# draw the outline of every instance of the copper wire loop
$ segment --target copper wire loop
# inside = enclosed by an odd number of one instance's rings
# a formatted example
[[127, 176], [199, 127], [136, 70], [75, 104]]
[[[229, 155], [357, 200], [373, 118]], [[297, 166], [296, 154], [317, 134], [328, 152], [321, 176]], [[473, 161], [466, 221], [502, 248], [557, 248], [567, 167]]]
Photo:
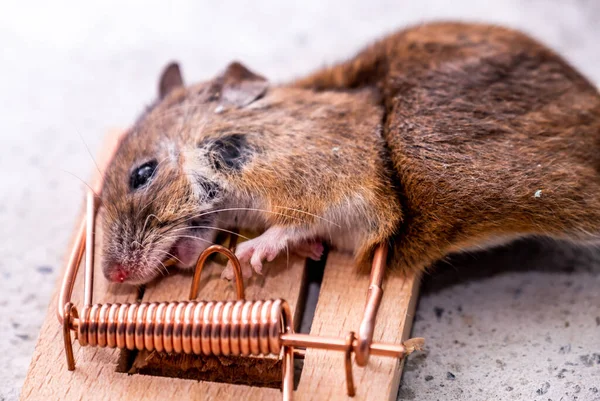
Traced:
[[[212, 245], [202, 252], [197, 260], [189, 296], [190, 299], [196, 299], [200, 285], [200, 279], [205, 263], [209, 256], [215, 253], [219, 253], [225, 256], [229, 261], [233, 269], [235, 279], [237, 299], [245, 299], [244, 291], [245, 291], [241, 266], [240, 262], [233, 252], [233, 251], [221, 245]], [[230, 238], [230, 246], [235, 246], [238, 238], [232, 235]]]
[[281, 333], [291, 332], [291, 311], [286, 301], [279, 299], [263, 301], [193, 301], [128, 304], [96, 304], [83, 309], [78, 330], [79, 345], [158, 351], [193, 354], [246, 356], [255, 355], [279, 354], [282, 348]]

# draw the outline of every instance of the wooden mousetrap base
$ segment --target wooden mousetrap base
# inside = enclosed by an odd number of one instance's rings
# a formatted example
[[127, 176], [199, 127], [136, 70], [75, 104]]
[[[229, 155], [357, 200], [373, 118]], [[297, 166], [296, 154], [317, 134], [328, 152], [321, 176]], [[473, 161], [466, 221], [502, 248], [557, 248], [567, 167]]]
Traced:
[[[193, 356], [170, 356], [142, 351], [136, 352], [94, 347], [82, 347], [75, 341], [74, 346], [76, 370], [67, 371], [61, 327], [56, 318], [55, 309], [62, 277], [59, 277], [36, 347], [21, 395], [22, 400], [241, 400], [280, 400], [281, 365], [277, 357], [235, 358]], [[354, 367], [355, 398], [347, 397], [343, 353], [308, 348], [303, 360], [296, 361], [302, 373], [296, 374], [295, 400], [396, 400], [403, 362], [395, 358], [372, 356], [366, 368]], [[327, 255], [320, 293], [310, 331], [311, 334], [342, 337], [358, 328], [365, 304], [369, 275], [355, 272], [350, 255], [332, 252]], [[409, 336], [418, 294], [418, 278], [389, 274], [384, 281], [384, 294], [377, 318], [374, 340], [399, 344]], [[280, 257], [266, 266], [265, 276], [256, 276], [246, 282], [246, 299], [285, 298], [291, 306], [295, 325], [299, 325], [306, 294], [306, 264], [304, 259]], [[141, 301], [170, 301], [187, 299], [192, 275], [173, 274], [147, 286], [141, 295], [136, 288], [109, 284], [102, 276], [101, 269], [96, 269], [94, 300], [101, 303], [123, 303]], [[219, 278], [223, 265], [213, 261], [207, 264], [202, 276], [199, 299], [224, 300], [235, 298], [234, 285]], [[97, 161], [100, 166], [106, 165], [106, 156], [116, 146], [119, 134], [109, 135], [104, 152]], [[72, 298], [76, 302], [83, 300], [83, 272], [79, 271]], [[103, 237], [99, 232], [96, 236], [97, 243]], [[96, 263], [101, 264], [101, 257], [97, 254]]]

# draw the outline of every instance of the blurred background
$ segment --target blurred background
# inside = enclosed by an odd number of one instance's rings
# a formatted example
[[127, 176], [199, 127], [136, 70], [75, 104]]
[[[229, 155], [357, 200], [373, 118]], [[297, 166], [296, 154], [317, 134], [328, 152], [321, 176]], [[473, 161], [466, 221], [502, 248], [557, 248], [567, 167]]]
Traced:
[[[596, 84], [600, 84], [600, 2], [596, 0], [510, 0], [487, 2], [478, 0], [360, 1], [353, 0], [285, 2], [274, 0], [238, 1], [138, 1], [71, 2], [55, 0], [51, 2], [34, 1], [4, 2], [0, 5], [0, 315], [0, 401], [17, 399], [82, 199], [83, 181], [89, 177], [93, 163], [90, 154], [95, 154], [107, 129], [128, 126], [143, 107], [154, 99], [159, 71], [170, 59], [180, 60], [187, 82], [210, 78], [235, 58], [275, 82], [283, 82], [340, 59], [350, 56], [364, 45], [396, 29], [424, 21], [444, 19], [495, 22], [522, 29], [557, 50]], [[428, 338], [428, 351], [409, 360], [398, 399], [407, 400], [505, 400], [600, 400], [600, 338], [599, 255], [594, 251], [553, 244], [524, 242], [492, 252], [455, 258], [437, 267], [438, 274], [427, 277], [412, 334]]]

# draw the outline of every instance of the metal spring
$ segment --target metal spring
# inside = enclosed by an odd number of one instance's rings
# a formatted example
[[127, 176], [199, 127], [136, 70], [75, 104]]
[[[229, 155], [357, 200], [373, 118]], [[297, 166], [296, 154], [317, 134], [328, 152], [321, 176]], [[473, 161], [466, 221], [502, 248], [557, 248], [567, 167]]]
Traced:
[[255, 355], [279, 354], [282, 348], [280, 334], [291, 331], [291, 311], [286, 301], [279, 299], [263, 301], [192, 301], [153, 303], [119, 304], [97, 304], [84, 308], [79, 321], [78, 336], [80, 345], [120, 348], [193, 354], [246, 356]]

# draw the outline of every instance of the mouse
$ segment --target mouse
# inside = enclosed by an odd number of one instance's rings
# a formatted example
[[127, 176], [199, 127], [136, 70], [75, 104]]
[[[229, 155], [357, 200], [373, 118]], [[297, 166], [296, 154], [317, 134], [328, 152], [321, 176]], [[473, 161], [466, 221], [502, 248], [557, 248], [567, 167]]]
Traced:
[[[368, 253], [368, 247], [384, 240], [396, 228], [400, 207], [384, 152], [381, 121], [383, 114], [376, 91], [368, 88], [349, 92], [316, 92], [310, 89], [275, 86], [235, 61], [213, 80], [188, 87], [184, 86], [178, 64], [167, 65], [160, 79], [159, 100], [145, 112], [125, 135], [105, 173], [102, 194], [103, 254], [103, 272], [110, 281], [137, 284], [145, 283], [163, 273], [169, 261], [174, 260], [177, 267], [185, 269], [194, 266], [200, 252], [213, 244], [218, 232], [263, 231], [259, 237], [240, 243], [236, 248], [236, 255], [240, 260], [244, 277], [262, 271], [262, 265], [284, 251], [319, 260], [326, 243], [346, 251]], [[224, 272], [224, 277], [233, 278], [229, 266]], [[388, 207], [391, 201], [398, 207]]]
[[[101, 201], [103, 271], [108, 281], [142, 285], [160, 276], [171, 262], [184, 269], [193, 268], [199, 253], [214, 243], [217, 233], [248, 229], [262, 233], [236, 246], [244, 277], [263, 272], [263, 264], [289, 252], [318, 261], [326, 245], [353, 254], [358, 268], [368, 266], [377, 246], [388, 244], [388, 266], [404, 274], [421, 272], [449, 254], [493, 247], [522, 237], [537, 236], [581, 242], [597, 241], [600, 222], [600, 96], [597, 89], [559, 54], [522, 32], [497, 25], [447, 22], [434, 22], [407, 27], [369, 45], [353, 57], [282, 84], [273, 84], [238, 61], [230, 64], [214, 79], [186, 86], [179, 64], [168, 63], [159, 78], [158, 98], [128, 130], [105, 173]], [[222, 272], [225, 279], [234, 278], [230, 265]]]

